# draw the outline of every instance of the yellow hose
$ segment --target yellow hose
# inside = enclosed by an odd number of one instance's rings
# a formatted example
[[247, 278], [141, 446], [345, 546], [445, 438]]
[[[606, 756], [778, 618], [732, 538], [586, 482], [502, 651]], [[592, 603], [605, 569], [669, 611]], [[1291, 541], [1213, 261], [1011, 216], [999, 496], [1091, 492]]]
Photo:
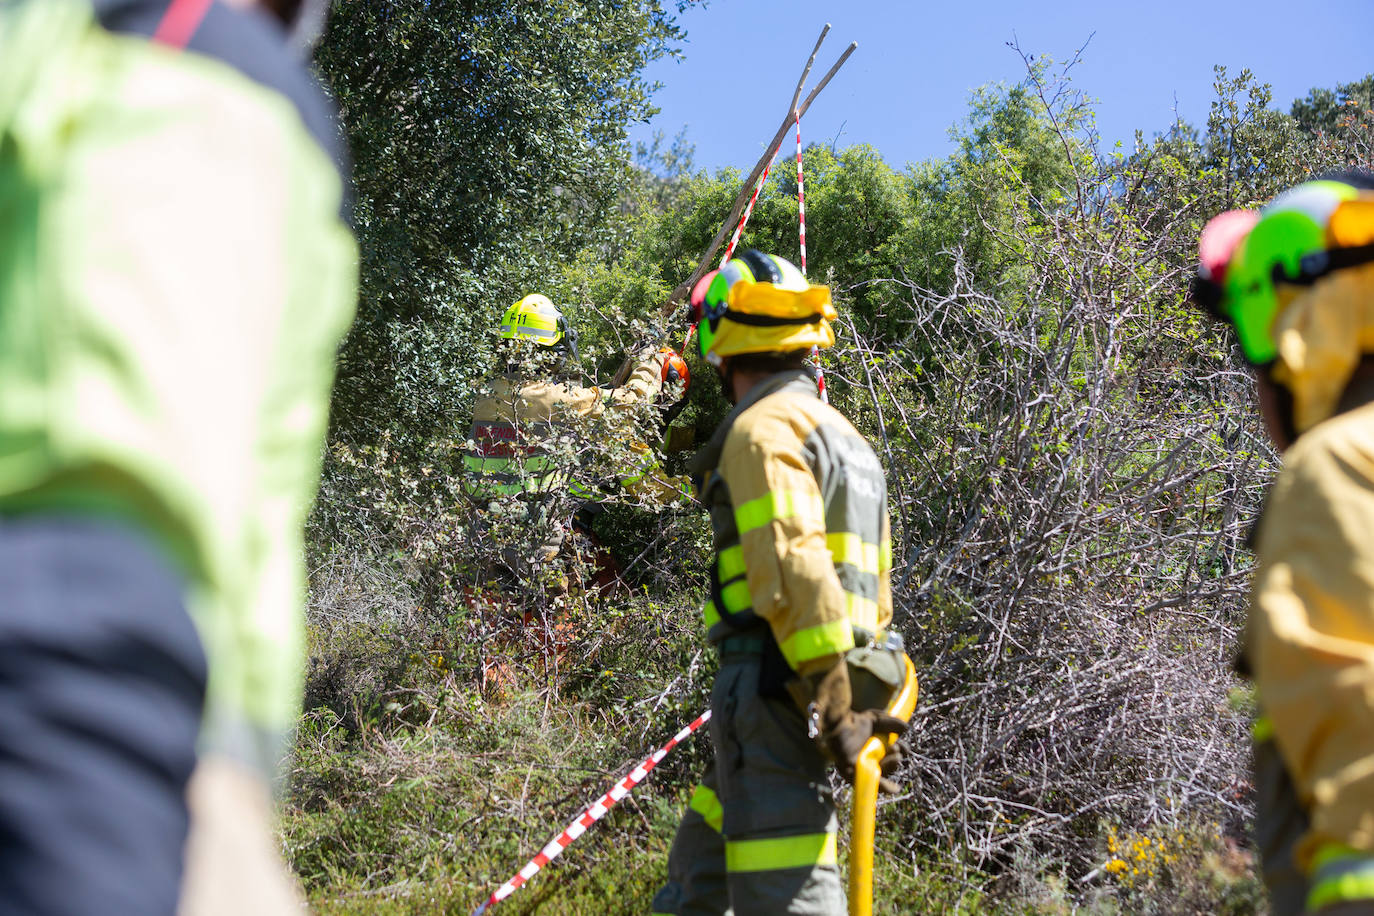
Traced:
[[[873, 862], [877, 801], [881, 776], [880, 763], [895, 735], [889, 734], [871, 737], [860, 753], [856, 766], [852, 801], [850, 843], [850, 865], [848, 889], [849, 916], [871, 916], [873, 909]], [[917, 704], [918, 690], [916, 672], [910, 658], [904, 657], [906, 672], [904, 683], [888, 710], [890, 714], [909, 721]]]

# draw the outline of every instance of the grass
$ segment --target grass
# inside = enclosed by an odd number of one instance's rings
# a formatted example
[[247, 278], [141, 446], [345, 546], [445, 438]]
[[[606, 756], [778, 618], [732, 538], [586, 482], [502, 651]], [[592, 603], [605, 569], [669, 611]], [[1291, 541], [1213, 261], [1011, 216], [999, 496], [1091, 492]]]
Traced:
[[[551, 652], [547, 630], [503, 618], [498, 604], [438, 621], [392, 616], [384, 626], [348, 619], [313, 627], [308, 710], [299, 729], [281, 830], [282, 843], [315, 911], [322, 914], [468, 914], [615, 781], [704, 707], [714, 667], [696, 632], [691, 595], [669, 608], [641, 595], [622, 595], [595, 615], [569, 610], [557, 634], [563, 649]], [[1085, 825], [1100, 864], [1088, 877], [1047, 852], [1023, 847], [1008, 861], [975, 863], [959, 850], [921, 847], [922, 812], [908, 800], [885, 805], [879, 820], [875, 913], [1010, 914], [1260, 914], [1265, 910], [1249, 852], [1210, 824], [1137, 830], [1111, 823]], [[669, 845], [688, 794], [709, 761], [709, 741], [700, 735], [677, 747], [636, 791], [498, 908], [499, 914], [645, 914], [665, 875]]]

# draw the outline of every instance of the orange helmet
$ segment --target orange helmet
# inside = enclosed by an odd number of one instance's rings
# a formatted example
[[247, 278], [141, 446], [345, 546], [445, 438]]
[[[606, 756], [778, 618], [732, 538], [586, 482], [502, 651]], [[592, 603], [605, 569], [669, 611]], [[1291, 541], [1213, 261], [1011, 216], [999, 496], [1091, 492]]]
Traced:
[[690, 386], [690, 373], [685, 359], [676, 351], [670, 348], [664, 347], [659, 352], [666, 355], [661, 372], [661, 381], [664, 385], [681, 381], [684, 391]]

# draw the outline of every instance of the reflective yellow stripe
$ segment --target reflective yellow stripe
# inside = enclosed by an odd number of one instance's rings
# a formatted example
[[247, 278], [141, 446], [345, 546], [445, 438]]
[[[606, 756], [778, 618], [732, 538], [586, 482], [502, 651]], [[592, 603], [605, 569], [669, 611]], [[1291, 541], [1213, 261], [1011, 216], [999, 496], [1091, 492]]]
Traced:
[[789, 837], [726, 841], [726, 859], [727, 871], [733, 873], [768, 871], [804, 867], [833, 866], [837, 864], [837, 846], [835, 833], [817, 833]]
[[1274, 732], [1274, 726], [1272, 720], [1266, 716], [1261, 715], [1256, 717], [1251, 726], [1251, 733], [1252, 741], [1256, 744], [1261, 744], [1273, 738]]
[[722, 589], [721, 593], [725, 606], [725, 610], [729, 613], [737, 613], [749, 609], [752, 605], [752, 597], [746, 581], [738, 581]]
[[525, 457], [522, 461], [512, 463], [516, 468], [527, 474], [537, 474], [542, 472], [546, 474], [551, 471], [560, 470], [559, 465], [550, 457], [535, 455]]
[[703, 613], [705, 626], [708, 631], [717, 623], [721, 621], [721, 616], [715, 605], [713, 600], [708, 600], [703, 608]]
[[823, 624], [798, 630], [785, 639], [780, 646], [783, 656], [794, 669], [802, 663], [812, 659], [846, 651], [854, 646], [853, 635], [850, 620], [840, 619]]
[[708, 787], [698, 784], [694, 790], [689, 802], [689, 809], [700, 814], [707, 824], [718, 833], [722, 831], [723, 821], [723, 807], [716, 793]]
[[880, 549], [879, 545], [865, 543], [859, 535], [847, 532], [835, 532], [827, 535], [826, 542], [835, 564], [846, 563], [865, 573], [878, 574], [880, 570]]
[[504, 458], [487, 458], [466, 454], [462, 457], [464, 466], [467, 473], [475, 475], [506, 474], [515, 474], [514, 461]]
[[884, 539], [879, 546], [879, 573], [890, 571], [892, 567], [892, 547], [890, 539]]
[[878, 628], [878, 605], [876, 601], [854, 593], [846, 592], [845, 596], [846, 604], [846, 611], [850, 622], [854, 625], [867, 630], [872, 633], [876, 633]]
[[483, 460], [465, 456], [464, 460], [467, 473], [462, 482], [463, 489], [471, 497], [483, 499], [514, 495], [525, 491], [527, 480], [512, 474], [508, 471], [483, 466]]
[[1307, 900], [1307, 908], [1310, 912], [1335, 903], [1374, 900], [1374, 854], [1338, 844], [1323, 844], [1313, 857], [1309, 878], [1311, 887]]
[[[520, 458], [501, 458], [485, 457], [463, 454], [464, 468], [468, 478], [464, 485], [469, 492], [491, 494], [510, 495], [522, 492], [543, 492], [552, 489], [560, 475], [553, 459], [549, 456], [537, 454], [524, 456]], [[578, 488], [573, 491], [579, 496], [592, 497], [597, 495], [589, 492], [576, 492]], [[514, 479], [500, 480], [501, 476]]]
[[507, 485], [484, 482], [480, 484], [465, 484], [465, 492], [472, 498], [491, 501], [499, 497], [512, 497], [525, 491], [521, 485]]
[[718, 573], [721, 583], [745, 574], [746, 570], [742, 546], [738, 545], [721, 550], [718, 555]]
[[1329, 842], [1320, 844], [1313, 854], [1309, 867], [1309, 872], [1314, 875], [1322, 869], [1333, 864], [1346, 861], [1359, 860], [1370, 855], [1340, 843]]
[[769, 492], [740, 506], [735, 513], [736, 525], [741, 536], [748, 532], [767, 525], [773, 521], [793, 517], [802, 517], [824, 522], [824, 507], [818, 492], [785, 490]]
[[553, 489], [553, 478], [543, 478], [523, 477], [512, 483], [502, 482], [484, 475], [465, 481], [463, 485], [466, 491], [471, 494], [495, 494], [505, 496], [515, 495], [524, 492], [548, 492]]

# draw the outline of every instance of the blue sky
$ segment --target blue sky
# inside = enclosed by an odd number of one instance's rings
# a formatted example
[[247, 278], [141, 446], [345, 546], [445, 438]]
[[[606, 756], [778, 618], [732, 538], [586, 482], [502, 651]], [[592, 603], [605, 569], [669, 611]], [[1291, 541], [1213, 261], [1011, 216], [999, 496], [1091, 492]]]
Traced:
[[1234, 74], [1246, 66], [1273, 88], [1276, 107], [1285, 108], [1313, 87], [1353, 81], [1374, 70], [1374, 0], [1312, 0], [1282, 3], [1271, 0], [1155, 0], [1149, 3], [981, 0], [934, 3], [923, 0], [711, 0], [707, 7], [690, 9], [679, 18], [688, 33], [682, 61], [660, 60], [646, 74], [664, 85], [654, 98], [662, 112], [647, 124], [632, 125], [631, 140], [648, 140], [656, 130], [670, 138], [685, 126], [697, 167], [752, 167], [782, 118], [805, 60], [823, 24], [833, 24], [813, 70], [812, 85], [852, 40], [860, 46], [802, 121], [804, 142], [872, 143], [893, 166], [949, 154], [948, 129], [966, 116], [969, 92], [983, 83], [1018, 80], [1026, 73], [1020, 57], [1006, 44], [1015, 37], [1026, 52], [1065, 61], [1092, 36], [1073, 75], [1074, 85], [1097, 99], [1098, 125], [1104, 143], [1130, 142], [1136, 127], [1150, 135], [1168, 128], [1177, 112], [1186, 120], [1201, 125], [1212, 97], [1213, 64], [1224, 64]]

